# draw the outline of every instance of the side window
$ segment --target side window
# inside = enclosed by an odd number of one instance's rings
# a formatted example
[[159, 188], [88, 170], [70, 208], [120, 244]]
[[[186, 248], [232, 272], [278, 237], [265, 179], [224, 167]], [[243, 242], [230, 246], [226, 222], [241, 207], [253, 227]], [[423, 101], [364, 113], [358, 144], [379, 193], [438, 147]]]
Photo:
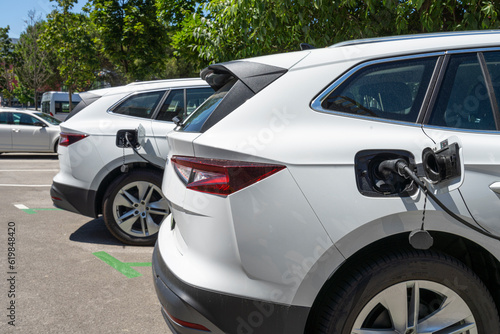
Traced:
[[0, 112], [0, 124], [9, 124], [8, 119], [8, 113], [4, 112]]
[[441, 86], [428, 123], [432, 125], [464, 129], [485, 130], [495, 130], [495, 124], [490, 100], [485, 83], [485, 79], [483, 75], [477, 54], [455, 55], [451, 57], [445, 73], [445, 77]]
[[430, 58], [414, 59], [381, 63], [362, 68], [333, 90], [321, 103], [323, 109], [395, 120], [415, 122], [436, 63], [437, 57], [428, 57]]
[[40, 122], [38, 119], [30, 115], [23, 113], [13, 113], [13, 116], [14, 124], [21, 125], [36, 125], [34, 124]]
[[214, 92], [212, 88], [206, 87], [208, 88], [203, 88], [187, 89], [186, 93], [187, 97], [187, 101], [186, 116], [188, 116], [197, 108], [207, 99], [211, 96]]
[[150, 92], [137, 94], [133, 95], [112, 110], [113, 113], [143, 118], [151, 118], [152, 115], [158, 104], [165, 92], [163, 91], [159, 91], [155, 92]]
[[167, 98], [164, 102], [157, 117], [157, 120], [166, 121], [171, 121], [176, 116], [180, 115], [181, 118], [184, 113], [184, 89], [178, 90], [172, 90], [169, 94]]

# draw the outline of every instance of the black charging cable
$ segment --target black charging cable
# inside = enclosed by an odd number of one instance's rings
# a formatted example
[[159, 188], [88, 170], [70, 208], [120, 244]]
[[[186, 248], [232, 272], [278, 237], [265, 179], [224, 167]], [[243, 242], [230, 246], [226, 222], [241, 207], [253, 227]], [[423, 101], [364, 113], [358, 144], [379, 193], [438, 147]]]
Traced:
[[384, 161], [379, 165], [379, 171], [388, 170], [398, 174], [403, 177], [412, 179], [424, 192], [427, 195], [440, 207], [448, 214], [459, 222], [477, 232], [494, 239], [500, 241], [500, 237], [495, 235], [468, 222], [456, 214], [444, 205], [428, 188], [424, 182], [418, 177], [414, 171], [410, 169], [407, 162], [403, 159], [393, 159]]
[[161, 166], [151, 161], [140, 154], [134, 145], [132, 145], [128, 137], [129, 136], [129, 132], [126, 132], [125, 135], [125, 140], [126, 140], [128, 145], [132, 148], [135, 153], [144, 160], [154, 166], [160, 169], [164, 170], [166, 168], [163, 166]]

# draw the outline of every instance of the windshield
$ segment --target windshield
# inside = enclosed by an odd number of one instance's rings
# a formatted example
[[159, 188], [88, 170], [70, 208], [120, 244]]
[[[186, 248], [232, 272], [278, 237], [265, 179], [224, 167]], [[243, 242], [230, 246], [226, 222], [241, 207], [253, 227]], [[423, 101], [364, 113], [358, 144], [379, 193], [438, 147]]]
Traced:
[[43, 119], [47, 122], [53, 125], [59, 125], [62, 121], [59, 120], [53, 117], [43, 113], [33, 113], [37, 116]]
[[212, 95], [190, 115], [182, 124], [182, 131], [191, 132], [196, 132], [200, 131], [203, 125], [207, 119], [213, 112], [221, 102], [234, 84], [237, 80], [232, 80], [222, 87], [222, 88]]

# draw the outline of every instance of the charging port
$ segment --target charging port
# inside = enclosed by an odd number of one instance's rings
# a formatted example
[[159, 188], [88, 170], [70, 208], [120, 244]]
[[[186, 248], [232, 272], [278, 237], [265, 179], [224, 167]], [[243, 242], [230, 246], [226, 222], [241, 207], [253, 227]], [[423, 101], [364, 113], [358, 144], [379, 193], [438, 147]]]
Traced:
[[116, 146], [120, 148], [132, 148], [132, 147], [136, 148], [140, 147], [140, 144], [138, 138], [138, 130], [136, 129], [133, 129], [129, 130], [120, 130], [117, 132], [116, 139]]
[[412, 154], [406, 151], [396, 150], [367, 150], [358, 152], [355, 158], [356, 178], [358, 189], [363, 195], [373, 197], [402, 197], [414, 195], [418, 188], [413, 183], [411, 179], [392, 172], [383, 168], [379, 168], [382, 163], [389, 160], [403, 159], [409, 166], [414, 166], [415, 162]]

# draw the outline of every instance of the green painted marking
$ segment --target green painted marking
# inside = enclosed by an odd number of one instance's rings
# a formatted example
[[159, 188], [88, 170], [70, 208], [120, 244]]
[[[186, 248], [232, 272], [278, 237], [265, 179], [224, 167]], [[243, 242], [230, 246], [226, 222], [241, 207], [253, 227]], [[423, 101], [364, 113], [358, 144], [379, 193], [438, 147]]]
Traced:
[[124, 275], [128, 278], [130, 278], [142, 276], [143, 275], [131, 267], [148, 267], [152, 266], [152, 262], [133, 262], [125, 263], [127, 262], [122, 262], [110, 255], [103, 251], [99, 252], [94, 252], [93, 255], [100, 259]]
[[61, 211], [61, 209], [57, 208], [30, 208], [26, 209], [20, 209], [24, 212], [28, 214], [36, 214], [38, 210], [39, 211]]

